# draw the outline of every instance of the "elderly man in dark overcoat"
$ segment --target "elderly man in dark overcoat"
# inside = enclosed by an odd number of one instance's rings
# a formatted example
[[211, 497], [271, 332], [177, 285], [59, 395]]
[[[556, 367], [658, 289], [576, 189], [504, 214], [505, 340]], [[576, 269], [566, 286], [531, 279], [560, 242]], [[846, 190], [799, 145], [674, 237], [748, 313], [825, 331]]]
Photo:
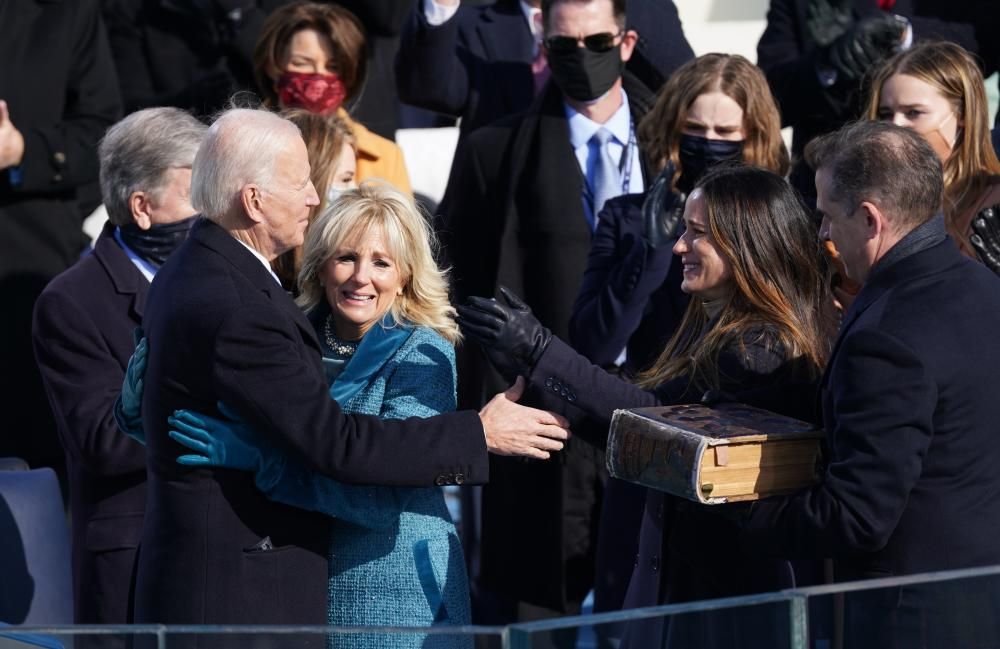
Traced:
[[[152, 284], [143, 321], [149, 349], [141, 413], [147, 446], [148, 497], [136, 578], [135, 616], [136, 622], [187, 624], [325, 624], [329, 524], [324, 517], [270, 501], [255, 486], [252, 473], [183, 467], [176, 460], [186, 449], [168, 438], [168, 415], [181, 408], [219, 414], [218, 403], [224, 403], [274, 444], [312, 469], [348, 483], [434, 487], [445, 484], [482, 484], [488, 477], [487, 451], [543, 457], [562, 448], [566, 424], [552, 415], [520, 406], [500, 395], [480, 412], [457, 412], [426, 419], [383, 421], [371, 416], [346, 415], [330, 397], [315, 330], [277, 280], [268, 263], [280, 254], [302, 243], [311, 208], [319, 204], [305, 145], [294, 124], [267, 111], [233, 110], [222, 115], [209, 130], [195, 158], [192, 176], [192, 204], [205, 218], [195, 223], [189, 237], [161, 268]], [[289, 638], [289, 646], [321, 645], [325, 637]], [[274, 638], [255, 636], [263, 644], [273, 646]], [[246, 638], [235, 637], [232, 643], [245, 646]]]
[[[821, 387], [821, 404], [829, 454], [818, 485], [793, 495], [762, 500], [753, 505], [742, 540], [757, 552], [789, 557], [826, 557], [834, 559], [834, 577], [842, 581], [1000, 564], [1000, 490], [998, 429], [1000, 381], [995, 369], [1000, 366], [1000, 280], [984, 266], [963, 256], [946, 233], [941, 210], [943, 185], [940, 162], [921, 136], [890, 124], [869, 122], [850, 125], [816, 142], [809, 151], [815, 165], [822, 235], [837, 244], [849, 276], [863, 287], [845, 315]], [[946, 639], [958, 628], [960, 617], [949, 618], [955, 607], [934, 597], [935, 590], [899, 589], [848, 599], [847, 631], [856, 646], [920, 646], [928, 638]]]

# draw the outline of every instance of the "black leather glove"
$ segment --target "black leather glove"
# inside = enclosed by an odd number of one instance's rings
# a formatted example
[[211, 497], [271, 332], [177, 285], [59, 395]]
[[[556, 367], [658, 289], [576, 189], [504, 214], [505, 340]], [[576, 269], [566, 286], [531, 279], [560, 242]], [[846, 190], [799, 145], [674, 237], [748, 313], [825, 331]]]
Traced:
[[687, 194], [677, 194], [671, 188], [671, 179], [673, 172], [673, 167], [669, 164], [657, 177], [647, 194], [642, 206], [643, 222], [643, 236], [648, 245], [654, 249], [673, 243], [676, 239], [678, 224], [682, 218]]
[[534, 367], [551, 340], [552, 333], [536, 319], [527, 305], [505, 287], [500, 286], [501, 300], [478, 297], [470, 297], [465, 304], [458, 307], [458, 322], [464, 334], [484, 347], [491, 361], [503, 372], [504, 366], [498, 364], [498, 360], [511, 370], [511, 362], [518, 373], [527, 376]]
[[881, 14], [860, 20], [829, 46], [827, 53], [827, 63], [836, 70], [839, 80], [851, 82], [859, 80], [878, 63], [892, 55], [901, 44], [906, 25], [890, 14]]
[[805, 27], [805, 34], [812, 43], [819, 47], [826, 47], [849, 30], [855, 21], [853, 12], [854, 0], [809, 0], [807, 5]]
[[996, 274], [1000, 276], [1000, 205], [994, 205], [979, 212], [972, 222], [973, 233], [970, 237], [970, 242], [976, 250], [982, 263]]

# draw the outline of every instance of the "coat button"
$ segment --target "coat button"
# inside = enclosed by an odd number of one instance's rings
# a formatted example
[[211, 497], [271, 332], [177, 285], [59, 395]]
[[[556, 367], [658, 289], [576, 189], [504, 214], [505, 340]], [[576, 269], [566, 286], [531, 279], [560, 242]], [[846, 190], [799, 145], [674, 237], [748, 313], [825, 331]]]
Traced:
[[438, 475], [435, 480], [435, 484], [438, 486], [443, 486], [447, 484], [447, 480], [445, 476], [443, 475]]
[[659, 557], [654, 555], [651, 559], [650, 566], [653, 572], [658, 572], [660, 567], [660, 562]]
[[457, 485], [461, 485], [465, 483], [465, 478], [464, 474], [460, 473], [456, 473], [454, 477], [454, 483]]
[[62, 174], [54, 174], [52, 178], [52, 182], [56, 182], [56, 183], [60, 182], [64, 179], [63, 178]]
[[553, 385], [553, 377], [549, 377], [545, 379], [544, 384], [546, 388], [551, 388]]
[[64, 152], [60, 151], [55, 151], [52, 156], [53, 160], [56, 164], [61, 166], [65, 164], [66, 160], [66, 156]]

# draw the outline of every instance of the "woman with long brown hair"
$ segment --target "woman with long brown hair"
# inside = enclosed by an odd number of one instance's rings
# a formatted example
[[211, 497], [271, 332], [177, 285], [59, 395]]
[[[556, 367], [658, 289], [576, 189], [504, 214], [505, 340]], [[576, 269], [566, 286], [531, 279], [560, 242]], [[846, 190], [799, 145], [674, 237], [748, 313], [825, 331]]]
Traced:
[[982, 72], [972, 55], [958, 45], [947, 42], [931, 42], [918, 45], [891, 58], [873, 75], [866, 113], [868, 119], [889, 121], [917, 132], [931, 145], [942, 161], [945, 186], [944, 211], [948, 232], [966, 255], [976, 259], [976, 251], [970, 242], [971, 224], [979, 210], [1000, 203], [1000, 162], [991, 143], [988, 108]]
[[628, 348], [624, 370], [633, 373], [648, 367], [679, 321], [688, 300], [675, 289], [680, 283], [680, 266], [669, 254], [685, 199], [699, 177], [714, 165], [730, 159], [785, 175], [790, 162], [780, 134], [780, 115], [762, 72], [742, 56], [713, 53], [698, 57], [677, 70], [661, 90], [653, 108], [639, 125], [638, 135], [660, 175], [647, 192], [610, 199], [600, 215], [582, 285], [569, 327], [571, 344], [598, 365], [609, 366]]
[[[467, 337], [484, 345], [491, 359], [535, 383], [547, 409], [582, 412], [607, 427], [614, 409], [699, 402], [708, 390], [729, 394], [731, 398], [801, 419], [814, 419], [814, 390], [826, 361], [834, 331], [831, 299], [812, 220], [794, 190], [778, 174], [753, 167], [723, 166], [711, 171], [697, 183], [684, 208], [685, 231], [672, 248], [683, 268], [682, 290], [692, 296], [681, 324], [651, 368], [639, 376], [639, 386], [597, 368], [541, 326], [519, 299], [507, 293], [507, 304], [475, 297], [459, 309], [459, 322]], [[736, 523], [692, 503], [678, 503], [660, 491], [648, 490], [638, 559], [625, 604], [630, 607], [769, 591], [796, 585], [795, 575], [788, 563], [743, 556], [735, 543]]]
[[[785, 175], [790, 161], [780, 134], [780, 115], [763, 73], [742, 56], [714, 53], [698, 57], [677, 70], [661, 90], [653, 108], [639, 125], [638, 134], [658, 177], [646, 193], [621, 196], [608, 201], [599, 218], [569, 328], [569, 339], [574, 348], [600, 366], [620, 365], [622, 373], [631, 377], [650, 366], [679, 324], [689, 298], [680, 288], [682, 266], [671, 250], [686, 196], [706, 170], [724, 160], [735, 160]], [[611, 478], [606, 486], [597, 543], [597, 580], [595, 586], [595, 611], [619, 609], [636, 549], [635, 541], [642, 514], [642, 489]]]

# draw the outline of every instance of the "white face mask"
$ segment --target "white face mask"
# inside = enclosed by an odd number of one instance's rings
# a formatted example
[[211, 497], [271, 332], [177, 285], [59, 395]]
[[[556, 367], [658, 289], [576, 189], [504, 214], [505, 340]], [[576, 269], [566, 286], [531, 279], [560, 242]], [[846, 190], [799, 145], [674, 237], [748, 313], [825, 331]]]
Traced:
[[357, 186], [352, 184], [353, 185], [337, 187], [332, 186], [328, 189], [324, 198], [323, 207], [323, 211], [324, 211], [334, 204], [344, 194], [357, 188]]

